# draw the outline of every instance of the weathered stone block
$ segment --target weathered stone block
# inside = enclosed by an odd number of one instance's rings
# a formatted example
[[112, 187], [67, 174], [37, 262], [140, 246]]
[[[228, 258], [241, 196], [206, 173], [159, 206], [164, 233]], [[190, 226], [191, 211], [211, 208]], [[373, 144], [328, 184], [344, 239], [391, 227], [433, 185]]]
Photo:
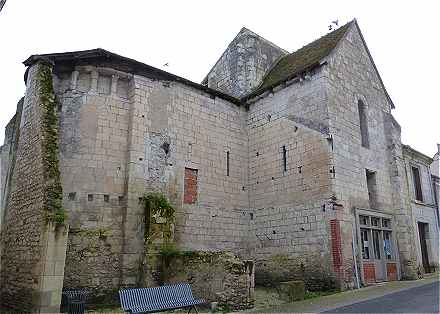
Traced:
[[281, 299], [286, 301], [289, 302], [295, 301], [304, 300], [305, 296], [305, 285], [303, 281], [290, 281], [286, 282], [281, 282], [277, 288], [277, 291]]

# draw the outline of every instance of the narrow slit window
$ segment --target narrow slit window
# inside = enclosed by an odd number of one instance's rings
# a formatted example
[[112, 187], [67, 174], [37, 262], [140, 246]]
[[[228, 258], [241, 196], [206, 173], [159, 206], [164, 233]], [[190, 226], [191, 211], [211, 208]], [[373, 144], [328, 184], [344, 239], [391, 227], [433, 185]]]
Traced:
[[286, 172], [287, 170], [287, 152], [285, 144], [283, 147], [282, 145], [282, 149], [283, 165], [283, 171]]
[[358, 102], [358, 110], [360, 123], [361, 141], [361, 145], [366, 148], [369, 148], [369, 137], [367, 116], [365, 104], [360, 100]]
[[415, 195], [416, 200], [423, 202], [423, 197], [421, 185], [420, 172], [418, 167], [412, 167], [413, 181], [414, 185]]
[[366, 169], [366, 176], [368, 193], [369, 199], [369, 203], [371, 208], [377, 208], [378, 206], [378, 198], [377, 191], [378, 193], [376, 178], [376, 172]]
[[226, 175], [229, 176], [230, 174], [230, 152], [228, 152], [230, 151], [226, 152]]

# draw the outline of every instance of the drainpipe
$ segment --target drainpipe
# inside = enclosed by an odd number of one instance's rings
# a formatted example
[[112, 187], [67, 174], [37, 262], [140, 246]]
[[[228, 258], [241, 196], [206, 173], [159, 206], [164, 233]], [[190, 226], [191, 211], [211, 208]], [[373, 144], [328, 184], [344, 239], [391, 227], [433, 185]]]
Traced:
[[357, 263], [357, 258], [356, 251], [357, 241], [356, 243], [355, 238], [354, 227], [352, 223], [352, 252], [354, 263], [355, 269], [355, 273], [357, 289], [361, 288], [360, 287], [359, 277]]

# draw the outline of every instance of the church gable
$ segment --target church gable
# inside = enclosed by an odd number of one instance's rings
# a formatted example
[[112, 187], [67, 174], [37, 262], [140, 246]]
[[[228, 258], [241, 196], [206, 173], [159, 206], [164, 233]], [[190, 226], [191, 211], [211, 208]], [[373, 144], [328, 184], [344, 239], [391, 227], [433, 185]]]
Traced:
[[280, 57], [287, 54], [287, 52], [253, 32], [243, 27], [242, 29], [230, 44], [217, 62], [205, 78], [202, 83], [210, 88], [220, 91], [235, 97], [240, 98], [244, 96], [252, 91], [261, 84], [262, 79], [266, 73]]
[[386, 89], [379, 72], [376, 66], [363, 36], [356, 20], [354, 20], [348, 24], [349, 28], [336, 46], [332, 53], [326, 59], [330, 65], [330, 70], [335, 76], [337, 71], [340, 80], [341, 73], [345, 75], [344, 80], [348, 84], [356, 82], [357, 87], [352, 86], [361, 94], [368, 94], [368, 90], [377, 92], [383, 96], [383, 106], [386, 111], [395, 108], [393, 103]]

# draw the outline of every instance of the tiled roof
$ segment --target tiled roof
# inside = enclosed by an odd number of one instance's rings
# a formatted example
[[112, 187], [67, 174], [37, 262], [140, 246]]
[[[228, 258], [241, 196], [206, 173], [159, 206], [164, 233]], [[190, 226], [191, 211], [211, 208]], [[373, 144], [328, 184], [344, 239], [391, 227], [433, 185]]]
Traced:
[[352, 23], [350, 22], [336, 30], [320, 38], [292, 53], [282, 57], [272, 69], [268, 72], [258, 90], [264, 90], [270, 87], [272, 87], [318, 64], [324, 58], [330, 54], [330, 53], [336, 46], [339, 41], [344, 35]]

